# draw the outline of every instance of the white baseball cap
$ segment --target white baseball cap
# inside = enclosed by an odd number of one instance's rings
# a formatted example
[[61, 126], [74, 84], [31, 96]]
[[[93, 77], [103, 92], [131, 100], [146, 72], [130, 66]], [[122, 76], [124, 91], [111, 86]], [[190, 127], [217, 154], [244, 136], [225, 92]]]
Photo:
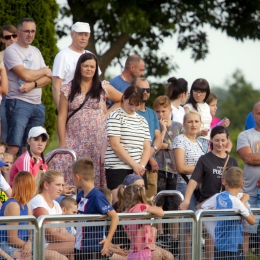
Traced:
[[79, 22], [75, 22], [77, 23], [73, 24], [71, 30], [77, 32], [84, 32], [89, 33], [91, 32], [90, 27], [88, 23]]
[[49, 138], [49, 136], [44, 128], [40, 126], [35, 127], [31, 128], [28, 135], [28, 139], [32, 137], [37, 137], [43, 134], [47, 137], [48, 140]]

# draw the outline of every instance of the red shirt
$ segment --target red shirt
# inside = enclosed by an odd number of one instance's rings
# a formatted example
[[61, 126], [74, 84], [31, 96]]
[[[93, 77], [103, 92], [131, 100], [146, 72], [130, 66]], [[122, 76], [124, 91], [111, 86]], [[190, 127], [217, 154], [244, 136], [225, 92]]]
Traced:
[[44, 163], [43, 162], [41, 157], [38, 157], [38, 161], [35, 163], [34, 164], [34, 159], [30, 156], [28, 151], [27, 151], [21, 155], [15, 162], [12, 167], [10, 173], [10, 186], [12, 187], [13, 182], [15, 175], [21, 171], [27, 171], [33, 174], [34, 178], [40, 170], [40, 166], [43, 164], [43, 166], [41, 167], [45, 170], [48, 170], [48, 167], [46, 163], [42, 164]]

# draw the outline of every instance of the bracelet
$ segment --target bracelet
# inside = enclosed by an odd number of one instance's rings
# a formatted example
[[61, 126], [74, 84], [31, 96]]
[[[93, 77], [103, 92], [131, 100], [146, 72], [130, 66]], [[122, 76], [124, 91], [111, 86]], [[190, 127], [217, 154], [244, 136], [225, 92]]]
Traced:
[[34, 87], [34, 88], [38, 88], [36, 87], [38, 86], [36, 81], [34, 81], [35, 86]]

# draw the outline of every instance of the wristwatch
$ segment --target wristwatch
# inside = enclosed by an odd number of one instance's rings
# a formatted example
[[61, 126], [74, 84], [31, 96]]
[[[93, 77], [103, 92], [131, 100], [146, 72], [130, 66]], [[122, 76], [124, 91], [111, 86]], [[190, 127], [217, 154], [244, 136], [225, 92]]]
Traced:
[[158, 152], [158, 147], [154, 145], [152, 146], [154, 149], [156, 154], [157, 150]]

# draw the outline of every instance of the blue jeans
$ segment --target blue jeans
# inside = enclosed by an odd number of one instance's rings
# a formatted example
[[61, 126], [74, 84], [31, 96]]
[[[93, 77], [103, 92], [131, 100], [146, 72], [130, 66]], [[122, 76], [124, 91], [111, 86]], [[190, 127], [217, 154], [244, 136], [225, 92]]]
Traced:
[[8, 130], [8, 128], [6, 114], [6, 108], [5, 106], [6, 100], [5, 96], [2, 96], [1, 107], [1, 140], [5, 142], [6, 142]]
[[29, 131], [32, 127], [39, 126], [43, 126], [45, 119], [45, 108], [43, 104], [39, 104], [35, 105], [18, 99], [6, 99], [6, 114], [8, 125], [7, 144], [13, 146], [26, 146]]
[[[259, 223], [256, 219], [256, 224], [252, 225], [248, 224], [246, 220], [245, 222], [245, 226], [243, 230], [244, 232], [252, 234], [256, 234], [258, 231], [258, 223]], [[250, 208], [258, 208], [257, 203], [257, 197], [254, 197], [250, 196], [250, 198], [248, 202], [250, 206]]]
[[[197, 200], [193, 194], [192, 194], [189, 207], [188, 206], [188, 210], [191, 210], [195, 212], [196, 210]], [[177, 183], [176, 190], [180, 191], [183, 195], [184, 197], [185, 195], [187, 185], [186, 183]]]

